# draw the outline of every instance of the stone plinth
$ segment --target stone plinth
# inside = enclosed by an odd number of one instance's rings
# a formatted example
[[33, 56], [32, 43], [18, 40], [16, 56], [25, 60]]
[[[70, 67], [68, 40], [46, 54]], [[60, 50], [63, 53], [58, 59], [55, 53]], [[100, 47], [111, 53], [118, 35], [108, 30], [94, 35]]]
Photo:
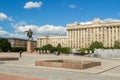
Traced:
[[28, 53], [32, 53], [34, 50], [34, 46], [33, 41], [28, 41], [27, 44], [27, 51]]
[[44, 61], [36, 61], [35, 64], [37, 66], [41, 66], [52, 67], [65, 68], [76, 69], [80, 69], [80, 70], [89, 68], [97, 66], [100, 66], [101, 64], [101, 62], [97, 61], [99, 62], [91, 61], [85, 61], [71, 60], [48, 60]]
[[19, 58], [17, 57], [0, 57], [0, 61], [6, 61], [15, 60], [19, 60]]

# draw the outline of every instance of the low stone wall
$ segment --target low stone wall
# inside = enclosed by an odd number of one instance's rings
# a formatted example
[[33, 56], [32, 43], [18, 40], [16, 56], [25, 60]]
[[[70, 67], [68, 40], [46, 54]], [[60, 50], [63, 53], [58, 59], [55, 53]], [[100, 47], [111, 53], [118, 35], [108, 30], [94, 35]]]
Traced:
[[101, 62], [88, 61], [84, 61], [72, 60], [47, 60], [45, 61], [36, 61], [35, 64], [36, 66], [40, 66], [53, 67], [64, 68], [77, 69], [82, 69], [80, 70], [90, 68], [92, 67], [99, 66], [101, 65]]
[[112, 59], [118, 58], [119, 60], [120, 56], [120, 49], [95, 49], [94, 54], [91, 56], [95, 57], [106, 58], [114, 58]]
[[6, 61], [15, 60], [19, 60], [19, 58], [17, 57], [0, 57], [0, 61]]

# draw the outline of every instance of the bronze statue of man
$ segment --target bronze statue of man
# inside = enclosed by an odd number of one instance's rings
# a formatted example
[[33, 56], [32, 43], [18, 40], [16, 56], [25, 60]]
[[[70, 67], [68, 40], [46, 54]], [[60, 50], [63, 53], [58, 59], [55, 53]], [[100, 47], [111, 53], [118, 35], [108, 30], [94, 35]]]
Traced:
[[29, 39], [30, 41], [30, 39], [33, 40], [33, 36], [32, 38], [33, 33], [31, 29], [27, 30], [29, 31], [24, 31], [27, 32], [27, 36]]

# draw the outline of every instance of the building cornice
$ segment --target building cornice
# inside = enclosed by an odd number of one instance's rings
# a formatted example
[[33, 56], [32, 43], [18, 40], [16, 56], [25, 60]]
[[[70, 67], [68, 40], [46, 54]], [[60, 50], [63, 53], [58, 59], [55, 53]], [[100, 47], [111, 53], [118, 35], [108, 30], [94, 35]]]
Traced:
[[113, 22], [109, 23], [104, 23], [92, 24], [80, 25], [82, 24], [68, 24], [67, 26], [67, 30], [70, 29], [79, 29], [88, 28], [92, 28], [103, 27], [107, 27], [120, 26], [120, 22]]

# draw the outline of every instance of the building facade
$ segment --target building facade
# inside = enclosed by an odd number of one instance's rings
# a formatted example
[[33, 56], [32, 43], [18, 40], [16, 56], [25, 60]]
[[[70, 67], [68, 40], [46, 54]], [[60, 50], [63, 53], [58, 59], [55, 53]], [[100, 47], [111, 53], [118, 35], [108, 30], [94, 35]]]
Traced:
[[105, 21], [101, 21], [99, 18], [95, 18], [90, 24], [77, 24], [79, 23], [69, 24], [67, 26], [67, 37], [68, 41], [66, 41], [70, 44], [66, 45], [72, 48], [78, 49], [81, 48], [85, 48], [89, 47], [92, 42], [97, 41], [102, 42], [105, 47], [112, 47], [114, 46], [114, 42], [116, 41], [120, 41], [120, 22], [118, 21], [110, 22], [106, 21], [105, 23]]
[[41, 36], [43, 37], [38, 37], [37, 42], [37, 47], [41, 47], [45, 45], [50, 44], [55, 47], [59, 44], [57, 43], [60, 43], [62, 47], [66, 47], [67, 45], [67, 41], [66, 36]]
[[98, 18], [95, 18], [94, 20], [87, 24], [78, 24], [80, 23], [67, 24], [67, 35], [63, 37], [59, 36], [53, 37], [38, 37], [37, 44], [38, 46], [36, 47], [42, 47], [44, 45], [49, 44], [53, 44], [51, 45], [56, 46], [59, 42], [62, 45], [73, 48], [78, 49], [82, 48], [86, 48], [89, 47], [92, 42], [96, 41], [101, 42], [103, 43], [105, 47], [112, 47], [114, 46], [114, 42], [116, 41], [120, 41], [120, 21], [103, 21]]
[[7, 38], [10, 43], [11, 43], [11, 47], [26, 47], [27, 45], [27, 40], [15, 38]]
[[[27, 42], [28, 40], [16, 38], [7, 38], [11, 45], [11, 47], [27, 47]], [[36, 49], [37, 43], [36, 45], [36, 41], [33, 41], [33, 44]]]

